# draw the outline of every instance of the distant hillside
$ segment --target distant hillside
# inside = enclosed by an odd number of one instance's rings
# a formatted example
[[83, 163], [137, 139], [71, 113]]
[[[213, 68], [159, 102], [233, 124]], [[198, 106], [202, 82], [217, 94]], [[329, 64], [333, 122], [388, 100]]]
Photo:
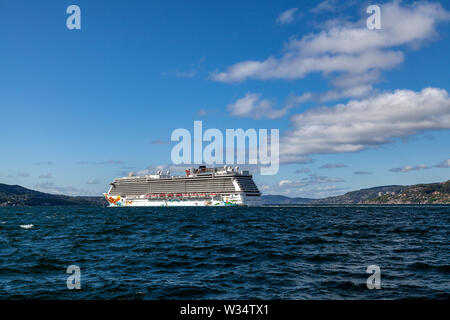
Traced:
[[440, 183], [422, 184], [410, 186], [393, 185], [370, 188], [349, 192], [343, 195], [319, 199], [297, 198], [291, 198], [283, 196], [271, 195], [263, 196], [263, 203], [267, 205], [284, 204], [344, 204], [450, 204], [450, 179], [449, 181]]
[[61, 206], [72, 205], [106, 206], [107, 204], [106, 200], [102, 197], [74, 197], [44, 193], [32, 190], [16, 185], [12, 185], [0, 184], [0, 206], [52, 206], [56, 205]]
[[388, 192], [397, 192], [405, 188], [405, 186], [394, 185], [390, 186], [385, 186], [363, 189], [356, 191], [349, 192], [343, 195], [319, 199], [303, 198], [292, 198], [284, 196], [278, 195], [262, 195], [263, 204], [268, 205], [276, 205], [274, 204], [283, 205], [306, 204], [356, 204], [361, 203], [366, 200], [374, 198], [381, 194], [384, 194]]
[[398, 192], [382, 194], [369, 200], [364, 201], [364, 203], [371, 204], [450, 204], [450, 180], [442, 183], [421, 184], [410, 186], [399, 191]]
[[361, 203], [367, 200], [375, 198], [382, 194], [399, 192], [407, 187], [403, 186], [397, 185], [392, 185], [390, 186], [386, 186], [376, 187], [349, 192], [343, 195], [314, 200], [309, 203], [314, 204], [356, 204]]
[[[450, 179], [449, 181], [440, 183], [424, 184], [409, 186], [402, 186], [396, 185], [376, 187], [349, 192], [343, 195], [320, 199], [300, 198], [292, 198], [280, 195], [263, 195], [262, 200], [264, 205], [286, 205], [309, 204], [450, 204]], [[106, 200], [102, 197], [73, 197], [69, 196], [44, 193], [32, 190], [16, 185], [12, 185], [0, 184], [0, 206], [73, 206], [77, 205], [84, 206], [107, 206]]]

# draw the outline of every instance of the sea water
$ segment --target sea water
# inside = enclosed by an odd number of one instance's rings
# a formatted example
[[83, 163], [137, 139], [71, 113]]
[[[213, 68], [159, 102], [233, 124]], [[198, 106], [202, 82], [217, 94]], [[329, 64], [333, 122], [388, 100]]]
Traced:
[[[302, 206], [249, 208], [232, 207], [218, 208], [106, 208], [84, 207], [20, 207], [0, 208], [0, 299], [263, 299], [393, 299], [416, 298], [448, 299], [450, 295], [450, 206]], [[379, 266], [380, 289], [368, 290], [367, 279], [372, 275], [366, 272], [369, 266]], [[68, 289], [67, 280], [71, 275], [66, 268], [74, 265], [79, 267], [80, 289]]]

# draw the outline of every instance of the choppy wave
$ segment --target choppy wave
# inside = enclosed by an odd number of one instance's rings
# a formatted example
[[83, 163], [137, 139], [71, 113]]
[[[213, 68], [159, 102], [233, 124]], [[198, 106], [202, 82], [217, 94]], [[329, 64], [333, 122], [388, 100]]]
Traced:
[[[49, 207], [41, 208], [0, 208], [0, 299], [294, 299], [396, 299], [415, 298], [448, 299], [450, 295], [448, 276], [450, 272], [449, 236], [450, 232], [450, 206], [371, 207], [331, 206], [327, 207], [219, 208], [86, 208]], [[368, 275], [365, 271], [369, 265], [378, 265], [381, 269], [381, 290], [368, 290], [366, 284]], [[67, 290], [68, 265], [78, 265], [81, 271], [81, 290]]]

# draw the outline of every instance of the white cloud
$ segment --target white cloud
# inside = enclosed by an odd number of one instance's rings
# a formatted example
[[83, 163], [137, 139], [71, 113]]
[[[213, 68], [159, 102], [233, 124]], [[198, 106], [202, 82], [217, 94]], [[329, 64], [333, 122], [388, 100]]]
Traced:
[[291, 23], [294, 21], [294, 16], [298, 9], [299, 8], [291, 8], [293, 9], [289, 9], [283, 12], [278, 16], [276, 20], [279, 24], [283, 25]]
[[429, 169], [431, 168], [423, 164], [414, 166], [407, 165], [402, 167], [389, 169], [389, 171], [394, 172], [399, 172], [403, 173], [412, 171], [416, 171], [425, 169]]
[[372, 71], [366, 72], [362, 74], [344, 74], [338, 77], [332, 79], [332, 84], [336, 87], [342, 89], [364, 86], [375, 83], [380, 77], [380, 73], [377, 69]]
[[302, 168], [297, 170], [293, 173], [300, 174], [305, 173], [309, 173], [311, 170], [307, 168]]
[[24, 172], [20, 172], [16, 174], [18, 175], [16, 176], [26, 178], [30, 177], [30, 174]]
[[326, 0], [321, 2], [317, 5], [317, 6], [310, 10], [313, 13], [317, 13], [333, 11], [337, 8], [336, 0]]
[[324, 93], [317, 96], [316, 101], [321, 102], [326, 102], [340, 99], [345, 98], [357, 98], [367, 96], [369, 96], [374, 90], [372, 86], [368, 84], [363, 84], [340, 90], [330, 90]]
[[206, 57], [202, 57], [197, 63], [194, 63], [190, 65], [190, 70], [186, 70], [182, 71], [178, 70], [174, 70], [165, 72], [161, 72], [161, 76], [166, 77], [188, 78], [193, 78], [203, 69], [203, 65], [206, 59]]
[[344, 182], [344, 180], [340, 178], [329, 177], [316, 175], [317, 174], [311, 174], [306, 178], [301, 179], [302, 182], [308, 184], [308, 185], [322, 183], [329, 183]]
[[349, 54], [332, 55], [326, 54], [319, 56], [302, 56], [291, 53], [285, 55], [282, 59], [278, 59], [271, 57], [262, 62], [254, 61], [249, 61], [241, 62], [232, 66], [225, 72], [217, 73], [213, 75], [213, 80], [224, 82], [237, 82], [252, 78], [264, 80], [269, 79], [288, 79], [290, 80], [302, 78], [309, 73], [316, 72], [322, 72], [326, 74], [333, 72], [364, 73], [372, 69], [390, 69], [403, 61], [403, 54], [398, 51], [384, 52], [374, 51], [360, 53], [355, 55]]
[[35, 183], [34, 188], [39, 191], [54, 194], [59, 194], [73, 196], [78, 196], [90, 194], [86, 191], [81, 189], [79, 189], [73, 186], [58, 186], [56, 185], [52, 182], [45, 182], [43, 183], [36, 184]]
[[206, 116], [208, 114], [208, 110], [204, 109], [200, 109], [197, 113], [197, 116]]
[[344, 182], [344, 180], [340, 178], [329, 177], [325, 176], [320, 176], [315, 174], [311, 174], [306, 177], [299, 180], [291, 181], [293, 180], [282, 180], [278, 182], [278, 186], [300, 187], [318, 184], [325, 183], [329, 183]]
[[314, 95], [310, 93], [306, 93], [300, 96], [292, 95], [288, 97], [286, 102], [282, 108], [274, 109], [275, 102], [273, 100], [263, 99], [261, 94], [248, 92], [244, 97], [239, 99], [234, 103], [228, 105], [227, 108], [232, 116], [240, 117], [244, 117], [256, 119], [268, 118], [269, 119], [276, 119], [285, 116], [290, 109], [298, 106], [307, 101], [316, 101], [320, 100], [318, 95]]
[[324, 23], [326, 29], [320, 32], [304, 36], [300, 39], [292, 39], [287, 43], [281, 56], [277, 57], [272, 56], [263, 61], [255, 61], [251, 60], [240, 62], [230, 66], [224, 72], [217, 72], [212, 75], [212, 79], [223, 82], [238, 82], [253, 78], [262, 80], [269, 79], [300, 79], [313, 72], [320, 72], [326, 76], [331, 74], [335, 77], [349, 79], [349, 88], [360, 83], [352, 79], [369, 78], [364, 81], [365, 85], [377, 81], [380, 71], [393, 68], [403, 62], [404, 58], [401, 46], [412, 45], [416, 46], [431, 39], [436, 33], [435, 27], [440, 21], [450, 20], [450, 13], [439, 4], [421, 2], [403, 6], [398, 0], [382, 5], [382, 30], [369, 30], [366, 26], [365, 16], [359, 22], [337, 25]]
[[197, 75], [197, 70], [184, 71], [180, 71], [177, 70], [173, 71], [165, 72], [161, 72], [162, 77], [174, 76], [172, 77], [183, 78], [192, 78]]
[[448, 160], [445, 160], [435, 165], [434, 166], [434, 167], [441, 168], [450, 168], [450, 159], [446, 159]]
[[280, 138], [280, 162], [295, 162], [299, 159], [309, 154], [352, 152], [358, 151], [388, 143], [397, 138], [402, 138], [428, 130], [450, 129], [450, 99], [446, 90], [433, 88], [426, 88], [419, 92], [407, 90], [398, 90], [392, 93], [382, 93], [367, 99], [350, 101], [346, 104], [339, 104], [333, 107], [323, 107], [310, 109], [304, 113], [292, 116], [291, 120], [293, 129]]
[[366, 171], [355, 171], [354, 174], [357, 175], [368, 175], [372, 174], [372, 172]]
[[46, 174], [43, 174], [38, 177], [41, 179], [50, 179], [52, 178], [52, 174], [50, 173]]
[[33, 165], [38, 166], [52, 166], [54, 163], [51, 161], [44, 161], [42, 162], [34, 162]]
[[[323, 103], [340, 99], [349, 98], [358, 98], [370, 96], [372, 94], [376, 93], [376, 90], [369, 84], [365, 84], [361, 80], [358, 85], [350, 86], [346, 88], [339, 88], [336, 90], [330, 90], [323, 93], [314, 93], [308, 92], [303, 94], [299, 96], [295, 95], [290, 95], [284, 108], [290, 109], [291, 108], [296, 107], [306, 102]], [[355, 77], [356, 79], [361, 77]]]
[[327, 163], [329, 164], [325, 164], [320, 167], [321, 169], [338, 168], [343, 168], [348, 167], [344, 164], [340, 163]]
[[85, 183], [91, 185], [97, 184], [101, 184], [100, 183], [98, 179], [90, 179]]
[[294, 182], [290, 180], [282, 180], [278, 182], [278, 186], [288, 185], [292, 185]]
[[87, 161], [83, 161], [77, 162], [77, 164], [82, 165], [99, 165], [116, 164], [121, 164], [125, 163], [121, 160], [109, 160], [105, 161], [95, 162]]
[[[293, 197], [297, 196], [300, 197], [313, 197], [313, 198], [332, 195], [336, 192], [344, 190], [333, 185], [325, 185], [329, 183], [335, 183], [346, 182], [340, 178], [321, 176], [315, 174], [311, 174], [306, 177], [299, 180], [282, 180], [276, 183], [269, 185], [261, 185], [260, 190], [265, 194], [279, 194]], [[322, 185], [320, 187], [316, 185]]]
[[167, 139], [155, 139], [151, 141], [151, 144], [154, 145], [165, 145], [170, 144], [170, 141]]
[[266, 118], [273, 119], [279, 118], [285, 115], [290, 107], [287, 106], [279, 110], [273, 109], [274, 102], [266, 99], [262, 99], [260, 94], [248, 92], [243, 98], [238, 99], [235, 103], [228, 105], [228, 110], [233, 116], [242, 117], [248, 117], [256, 119]]

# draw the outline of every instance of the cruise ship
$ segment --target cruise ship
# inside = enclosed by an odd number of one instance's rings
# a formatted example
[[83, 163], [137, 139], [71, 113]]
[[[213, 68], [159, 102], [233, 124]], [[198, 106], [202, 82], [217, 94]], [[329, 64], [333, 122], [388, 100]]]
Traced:
[[130, 206], [134, 207], [143, 206], [261, 206], [261, 194], [253, 180], [249, 171], [241, 170], [237, 167], [224, 166], [223, 168], [208, 168], [204, 165], [197, 168], [190, 168], [185, 170], [185, 176], [171, 176], [169, 171], [157, 171], [156, 174], [140, 176], [136, 176], [131, 172], [128, 177], [117, 178], [112, 182], [109, 191], [104, 195], [108, 202], [110, 207], [117, 207]]

